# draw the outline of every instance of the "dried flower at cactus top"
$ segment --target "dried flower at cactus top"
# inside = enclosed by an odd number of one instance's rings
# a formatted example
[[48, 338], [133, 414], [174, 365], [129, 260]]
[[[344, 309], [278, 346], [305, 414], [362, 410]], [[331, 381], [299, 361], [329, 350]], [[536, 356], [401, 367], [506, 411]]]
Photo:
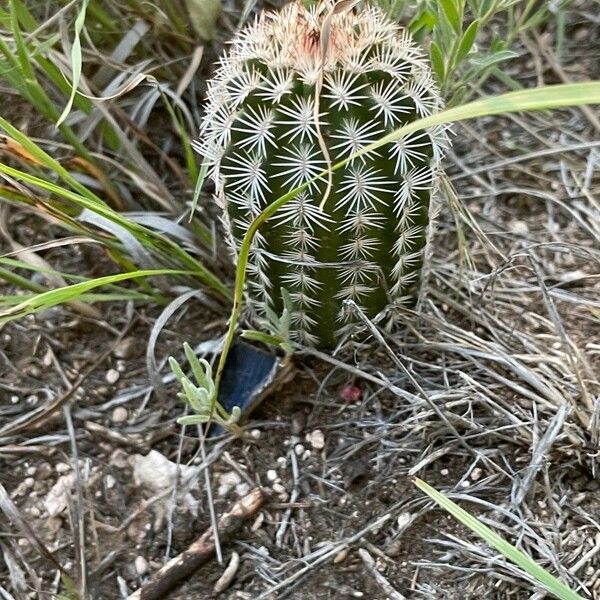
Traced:
[[332, 347], [359, 327], [345, 308], [345, 301], [352, 300], [372, 319], [384, 320], [395, 306], [415, 303], [419, 291], [433, 216], [432, 195], [438, 163], [446, 140], [443, 128], [415, 133], [349, 161], [342, 169], [311, 182], [333, 164], [349, 157], [396, 128], [438, 109], [441, 105], [429, 67], [407, 33], [374, 8], [353, 11], [333, 11], [334, 3], [327, 1], [307, 9], [299, 3], [290, 3], [277, 13], [265, 13], [234, 39], [209, 87], [207, 108], [199, 148], [210, 165], [233, 257], [250, 222], [278, 197], [308, 181], [310, 185], [266, 223], [254, 240], [249, 268], [248, 299], [254, 318], [264, 316], [267, 308], [282, 313], [281, 287], [287, 289], [292, 303], [291, 336], [303, 344]]

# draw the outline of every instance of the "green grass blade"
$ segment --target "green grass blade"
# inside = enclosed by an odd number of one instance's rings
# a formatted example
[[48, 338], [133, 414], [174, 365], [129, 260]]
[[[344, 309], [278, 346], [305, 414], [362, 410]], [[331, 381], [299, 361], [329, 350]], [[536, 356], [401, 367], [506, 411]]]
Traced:
[[585, 600], [581, 596], [574, 592], [558, 579], [539, 565], [531, 558], [511, 544], [472, 515], [441, 493], [419, 479], [414, 480], [415, 485], [455, 518], [524, 571], [534, 578], [550, 592], [561, 600]]
[[0, 128], [6, 132], [6, 134], [21, 144], [26, 150], [46, 167], [55, 173], [69, 186], [84, 196], [98, 204], [105, 205], [104, 201], [92, 192], [75, 178], [57, 161], [43, 150], [27, 136], [5, 119], [0, 116]]
[[[0, 162], [0, 172], [71, 201], [81, 208], [86, 208], [114, 222], [133, 234], [142, 245], [163, 257], [168, 257], [170, 261], [176, 260], [188, 270], [184, 272], [193, 274], [206, 285], [214, 290], [227, 299], [231, 298], [231, 293], [228, 287], [216, 276], [203, 265], [176, 243], [161, 234], [151, 231], [131, 221], [102, 202], [79, 194], [38, 177], [29, 174], [4, 164]], [[96, 197], [92, 194], [92, 198]]]
[[71, 52], [72, 77], [71, 92], [69, 98], [65, 107], [56, 124], [57, 128], [61, 125], [67, 117], [72, 107], [79, 84], [82, 70], [82, 56], [80, 35], [85, 22], [86, 10], [90, 0], [82, 0], [81, 8], [76, 18], [75, 23], [74, 41], [73, 42]]
[[0, 311], [0, 325], [60, 304], [78, 299], [85, 293], [98, 287], [132, 279], [144, 277], [171, 275], [180, 275], [193, 274], [189, 271], [169, 269], [154, 269], [150, 270], [143, 270], [100, 277], [55, 289], [33, 296], [18, 304], [7, 309]]
[[512, 113], [562, 108], [596, 104], [600, 104], [600, 81], [591, 81], [583, 83], [552, 85], [506, 93], [498, 96], [487, 97], [428, 116], [417, 120], [392, 132], [369, 145], [334, 166], [332, 170], [337, 170], [352, 160], [416, 131], [443, 124], [481, 117]]
[[[332, 171], [338, 170], [359, 156], [399, 139], [408, 134], [428, 127], [472, 118], [499, 114], [593, 104], [600, 104], [600, 81], [578, 84], [563, 84], [507, 93], [499, 96], [485, 98], [420, 119], [398, 129], [330, 167]], [[215, 377], [215, 396], [213, 400], [214, 406], [228, 353], [234, 338], [241, 312], [246, 272], [252, 241], [260, 226], [297, 195], [317, 180], [329, 176], [326, 170], [283, 195], [269, 205], [252, 221], [241, 242], [237, 262], [232, 311]]]

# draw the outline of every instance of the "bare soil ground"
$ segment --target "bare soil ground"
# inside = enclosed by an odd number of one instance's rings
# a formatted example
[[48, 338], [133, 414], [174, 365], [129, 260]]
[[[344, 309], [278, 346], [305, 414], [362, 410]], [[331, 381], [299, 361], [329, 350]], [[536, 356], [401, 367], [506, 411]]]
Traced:
[[[411, 483], [415, 476], [444, 491], [576, 589], [583, 598], [600, 598], [600, 484], [598, 479], [600, 327], [600, 126], [598, 112], [571, 111], [490, 119], [453, 127], [455, 144], [445, 168], [460, 201], [444, 186], [430, 288], [421, 314], [407, 314], [405, 331], [337, 358], [298, 355], [295, 379], [274, 391], [247, 423], [242, 439], [225, 436], [202, 443], [196, 431], [175, 424], [183, 410], [165, 362], [170, 353], [180, 357], [183, 341], [199, 344], [220, 338], [227, 314], [190, 301], [162, 328], [155, 351], [154, 380], [148, 377], [146, 347], [160, 308], [116, 302], [99, 306], [101, 319], [93, 319], [61, 307], [4, 327], [0, 333], [0, 480], [7, 493], [0, 498], [0, 591], [3, 598], [55, 598], [62, 590], [57, 562], [96, 600], [127, 598], [170, 558], [181, 552], [211, 525], [211, 507], [218, 516], [257, 485], [269, 493], [267, 504], [222, 548], [223, 564], [213, 559], [166, 597], [176, 600], [217, 597], [214, 587], [234, 551], [240, 556], [239, 568], [221, 598], [525, 599], [549, 597], [534, 582], [427, 500]], [[510, 75], [525, 85], [600, 78], [600, 21], [591, 19], [596, 2], [583, 3], [568, 31], [560, 61], [553, 53], [552, 30], [530, 38]], [[49, 250], [48, 260], [80, 275], [95, 276], [116, 269], [107, 256], [73, 246]], [[12, 210], [6, 217], [13, 237], [24, 246], [48, 239], [46, 224]], [[365, 563], [365, 551], [374, 559], [374, 570]], [[10, 249], [0, 239], [0, 255]]]

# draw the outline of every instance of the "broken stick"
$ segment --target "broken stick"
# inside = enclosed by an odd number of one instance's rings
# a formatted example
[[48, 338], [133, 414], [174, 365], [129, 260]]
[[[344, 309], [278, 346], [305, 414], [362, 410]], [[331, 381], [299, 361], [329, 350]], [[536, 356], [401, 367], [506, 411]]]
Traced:
[[[127, 600], [160, 600], [176, 585], [189, 576], [212, 557], [215, 552], [215, 547], [212, 528], [209, 528], [206, 532], [179, 555], [168, 562], [152, 577], [150, 581], [128, 597]], [[243, 522], [255, 514], [264, 505], [266, 498], [266, 494], [261, 488], [257, 488], [233, 505], [230, 511], [222, 515], [217, 523], [218, 537], [221, 542], [229, 541], [241, 527]]]

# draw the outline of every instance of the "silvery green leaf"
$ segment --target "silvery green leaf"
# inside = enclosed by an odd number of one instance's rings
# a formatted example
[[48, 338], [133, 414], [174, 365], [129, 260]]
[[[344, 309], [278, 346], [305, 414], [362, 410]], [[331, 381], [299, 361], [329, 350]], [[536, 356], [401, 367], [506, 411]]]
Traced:
[[187, 415], [177, 419], [178, 424], [185, 425], [193, 425], [206, 423], [209, 419], [209, 415]]

